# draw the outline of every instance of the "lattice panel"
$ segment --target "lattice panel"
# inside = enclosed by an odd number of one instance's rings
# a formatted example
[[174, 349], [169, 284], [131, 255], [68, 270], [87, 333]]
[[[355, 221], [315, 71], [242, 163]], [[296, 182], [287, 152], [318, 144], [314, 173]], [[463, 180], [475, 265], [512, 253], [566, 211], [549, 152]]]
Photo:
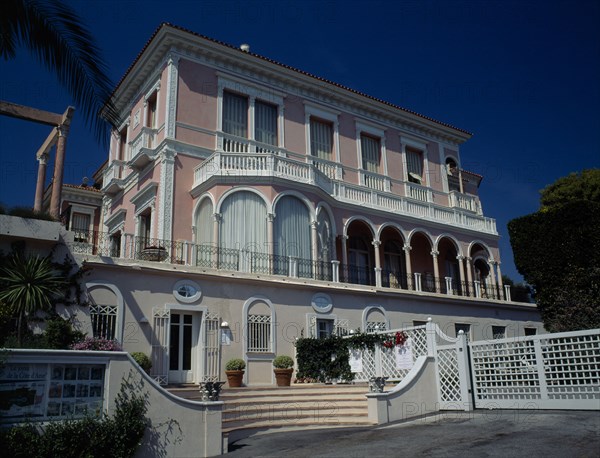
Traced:
[[170, 310], [164, 307], [155, 307], [153, 310], [153, 330], [152, 353], [152, 375], [157, 382], [161, 384], [168, 384], [168, 351], [170, 319]]
[[[395, 354], [394, 349], [390, 349], [382, 348], [381, 355], [381, 367], [383, 376], [388, 378], [388, 381], [401, 381], [406, 375], [410, 371], [407, 369], [396, 369], [396, 358]], [[413, 353], [413, 360], [414, 358], [414, 351]]]
[[530, 400], [540, 398], [540, 381], [538, 376], [536, 354], [533, 340], [525, 341], [511, 341], [476, 343], [471, 344], [471, 356], [474, 385], [476, 399], [489, 400], [502, 400], [507, 399]]
[[333, 333], [338, 336], [344, 336], [349, 334], [349, 320], [347, 319], [337, 319], [334, 323], [334, 329]]
[[461, 402], [461, 391], [457, 357], [457, 352], [455, 348], [443, 349], [438, 348], [437, 355], [437, 364], [440, 388], [440, 400], [443, 402]]
[[386, 331], [387, 329], [387, 324], [384, 322], [370, 321], [366, 323], [366, 327], [365, 332], [369, 333], [373, 332], [382, 331]]
[[598, 399], [600, 395], [600, 333], [559, 338], [546, 338], [540, 336], [541, 351], [543, 356], [544, 370], [549, 399]]
[[356, 373], [354, 381], [359, 382], [368, 382], [371, 377], [377, 376], [376, 369], [375, 352], [367, 350], [363, 350], [361, 353], [362, 357], [362, 365], [363, 371], [359, 373]]
[[220, 350], [221, 346], [220, 333], [220, 317], [215, 312], [207, 312], [202, 322], [203, 330], [204, 347], [203, 362], [203, 370], [200, 378], [202, 382], [212, 382], [219, 381], [220, 375]]

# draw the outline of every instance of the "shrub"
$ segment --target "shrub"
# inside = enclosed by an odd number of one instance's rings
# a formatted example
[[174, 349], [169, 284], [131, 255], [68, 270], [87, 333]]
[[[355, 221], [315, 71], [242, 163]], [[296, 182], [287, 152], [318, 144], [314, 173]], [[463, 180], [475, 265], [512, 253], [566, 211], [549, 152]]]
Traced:
[[86, 337], [83, 341], [75, 343], [70, 347], [74, 350], [82, 350], [105, 351], [122, 351], [122, 348], [119, 342], [115, 340], [106, 339], [102, 338]]
[[46, 345], [46, 348], [55, 349], [69, 349], [76, 343], [84, 339], [84, 336], [81, 332], [74, 330], [70, 322], [58, 316], [57, 316], [47, 321], [44, 333], [44, 337]]
[[141, 352], [135, 352], [131, 353], [132, 357], [141, 368], [148, 374], [152, 366], [152, 362], [151, 360], [145, 353]]
[[15, 207], [8, 211], [9, 215], [19, 217], [33, 219], [52, 221], [56, 221], [56, 218], [52, 217], [49, 213], [45, 212], [37, 212], [32, 209], [28, 207]]
[[229, 360], [226, 364], [226, 365], [225, 369], [229, 371], [244, 370], [246, 366], [245, 361], [241, 359], [237, 358], [236, 358]]
[[273, 361], [273, 366], [278, 369], [288, 369], [293, 368], [294, 364], [294, 362], [292, 358], [288, 356], [284, 355], [278, 355]]

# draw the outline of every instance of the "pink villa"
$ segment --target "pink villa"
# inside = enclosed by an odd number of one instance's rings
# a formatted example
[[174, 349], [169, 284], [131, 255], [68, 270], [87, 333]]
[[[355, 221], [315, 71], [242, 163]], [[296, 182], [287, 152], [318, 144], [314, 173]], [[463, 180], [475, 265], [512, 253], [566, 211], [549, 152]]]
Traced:
[[508, 287], [503, 285], [495, 219], [485, 216], [477, 193], [482, 177], [461, 168], [460, 145], [471, 137], [471, 133], [252, 53], [247, 44], [237, 48], [166, 23], [158, 28], [113, 92], [123, 121], [112, 136], [109, 157], [97, 179], [100, 187], [64, 186], [62, 211], [74, 238], [72, 251], [93, 269], [86, 281], [91, 306], [82, 319], [92, 334], [121, 340], [126, 351], [141, 351], [152, 356], [152, 376], [161, 383], [197, 383], [224, 379], [224, 363], [233, 357], [246, 360], [246, 385], [273, 385], [272, 361], [277, 354], [294, 355], [294, 339], [310, 336], [344, 335], [356, 330], [386, 330], [422, 324], [430, 317], [451, 337], [463, 329], [472, 341], [544, 332], [535, 305], [513, 302]]

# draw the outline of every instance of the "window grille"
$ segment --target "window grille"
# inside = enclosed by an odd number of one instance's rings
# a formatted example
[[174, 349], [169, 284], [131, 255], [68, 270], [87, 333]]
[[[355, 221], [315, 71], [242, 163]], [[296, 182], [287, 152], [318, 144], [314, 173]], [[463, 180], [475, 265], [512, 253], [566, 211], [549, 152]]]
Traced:
[[272, 351], [271, 342], [271, 315], [248, 315], [248, 330], [247, 334], [248, 344], [248, 352], [268, 352]]
[[102, 338], [111, 340], [115, 339], [116, 331], [116, 326], [118, 307], [115, 305], [106, 305], [90, 304], [90, 315], [92, 326], [92, 330], [94, 338]]
[[493, 339], [502, 339], [506, 337], [506, 328], [503, 326], [492, 326], [492, 333]]
[[387, 331], [387, 325], [385, 322], [369, 321], [366, 324], [365, 332]]

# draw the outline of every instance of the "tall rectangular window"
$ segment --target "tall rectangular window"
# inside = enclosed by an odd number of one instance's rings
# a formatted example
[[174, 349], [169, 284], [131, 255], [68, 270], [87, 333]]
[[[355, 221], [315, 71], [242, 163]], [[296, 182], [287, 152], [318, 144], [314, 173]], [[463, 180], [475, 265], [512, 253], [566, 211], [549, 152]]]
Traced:
[[271, 104], [266, 103], [259, 101], [255, 101], [255, 140], [262, 143], [277, 146], [278, 142], [277, 133], [277, 120], [278, 118], [277, 107]]
[[147, 113], [146, 126], [152, 128], [156, 128], [157, 102], [157, 92], [154, 92], [147, 100]]
[[248, 114], [248, 101], [247, 97], [242, 96], [225, 91], [223, 94], [223, 132], [240, 137], [247, 138]]
[[127, 150], [127, 127], [124, 128], [124, 129], [119, 132], [119, 143], [117, 155], [117, 160], [126, 160], [128, 159]]
[[376, 138], [367, 135], [361, 134], [360, 141], [361, 139], [362, 165], [364, 170], [375, 173], [379, 173], [380, 155], [380, 140]]
[[90, 230], [90, 226], [91, 216], [88, 214], [74, 212], [72, 216], [72, 224], [71, 229], [74, 233], [74, 238], [75, 242], [83, 242], [88, 243], [91, 237]]
[[412, 182], [418, 184], [423, 184], [423, 156], [421, 152], [416, 150], [408, 149], [407, 147], [406, 152], [407, 169], [408, 177], [409, 182]]
[[333, 127], [331, 123], [322, 121], [311, 117], [310, 122], [310, 139], [311, 155], [324, 160], [332, 161], [333, 141]]
[[271, 315], [252, 315], [248, 315], [247, 343], [248, 352], [271, 352]]

